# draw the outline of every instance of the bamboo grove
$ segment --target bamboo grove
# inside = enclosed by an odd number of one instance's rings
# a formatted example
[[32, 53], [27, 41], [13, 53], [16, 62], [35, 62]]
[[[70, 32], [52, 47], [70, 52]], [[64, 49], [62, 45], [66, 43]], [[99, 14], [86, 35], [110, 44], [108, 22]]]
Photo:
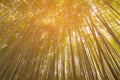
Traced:
[[120, 80], [120, 0], [0, 0], [0, 80]]

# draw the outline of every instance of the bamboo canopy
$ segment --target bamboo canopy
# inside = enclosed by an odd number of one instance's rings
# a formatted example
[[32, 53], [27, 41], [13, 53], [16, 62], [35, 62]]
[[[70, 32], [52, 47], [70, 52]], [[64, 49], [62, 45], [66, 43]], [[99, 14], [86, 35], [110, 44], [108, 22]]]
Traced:
[[0, 0], [0, 80], [120, 80], [120, 0]]

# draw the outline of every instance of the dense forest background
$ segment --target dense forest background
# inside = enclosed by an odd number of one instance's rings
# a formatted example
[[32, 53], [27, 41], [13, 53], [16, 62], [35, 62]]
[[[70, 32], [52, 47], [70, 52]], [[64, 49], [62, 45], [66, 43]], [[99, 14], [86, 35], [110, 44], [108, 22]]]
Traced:
[[120, 0], [0, 0], [0, 80], [120, 80]]

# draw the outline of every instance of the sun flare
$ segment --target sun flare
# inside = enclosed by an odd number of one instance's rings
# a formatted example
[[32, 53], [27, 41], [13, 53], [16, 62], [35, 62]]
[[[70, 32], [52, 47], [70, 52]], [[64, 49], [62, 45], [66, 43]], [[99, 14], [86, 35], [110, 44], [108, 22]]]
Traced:
[[120, 0], [0, 0], [0, 80], [120, 80]]

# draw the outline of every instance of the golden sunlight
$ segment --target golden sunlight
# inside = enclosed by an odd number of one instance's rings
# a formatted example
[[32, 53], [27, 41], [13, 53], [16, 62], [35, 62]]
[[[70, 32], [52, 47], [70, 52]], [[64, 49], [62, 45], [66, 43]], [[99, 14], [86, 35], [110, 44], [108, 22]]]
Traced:
[[120, 0], [0, 0], [0, 80], [120, 80]]

